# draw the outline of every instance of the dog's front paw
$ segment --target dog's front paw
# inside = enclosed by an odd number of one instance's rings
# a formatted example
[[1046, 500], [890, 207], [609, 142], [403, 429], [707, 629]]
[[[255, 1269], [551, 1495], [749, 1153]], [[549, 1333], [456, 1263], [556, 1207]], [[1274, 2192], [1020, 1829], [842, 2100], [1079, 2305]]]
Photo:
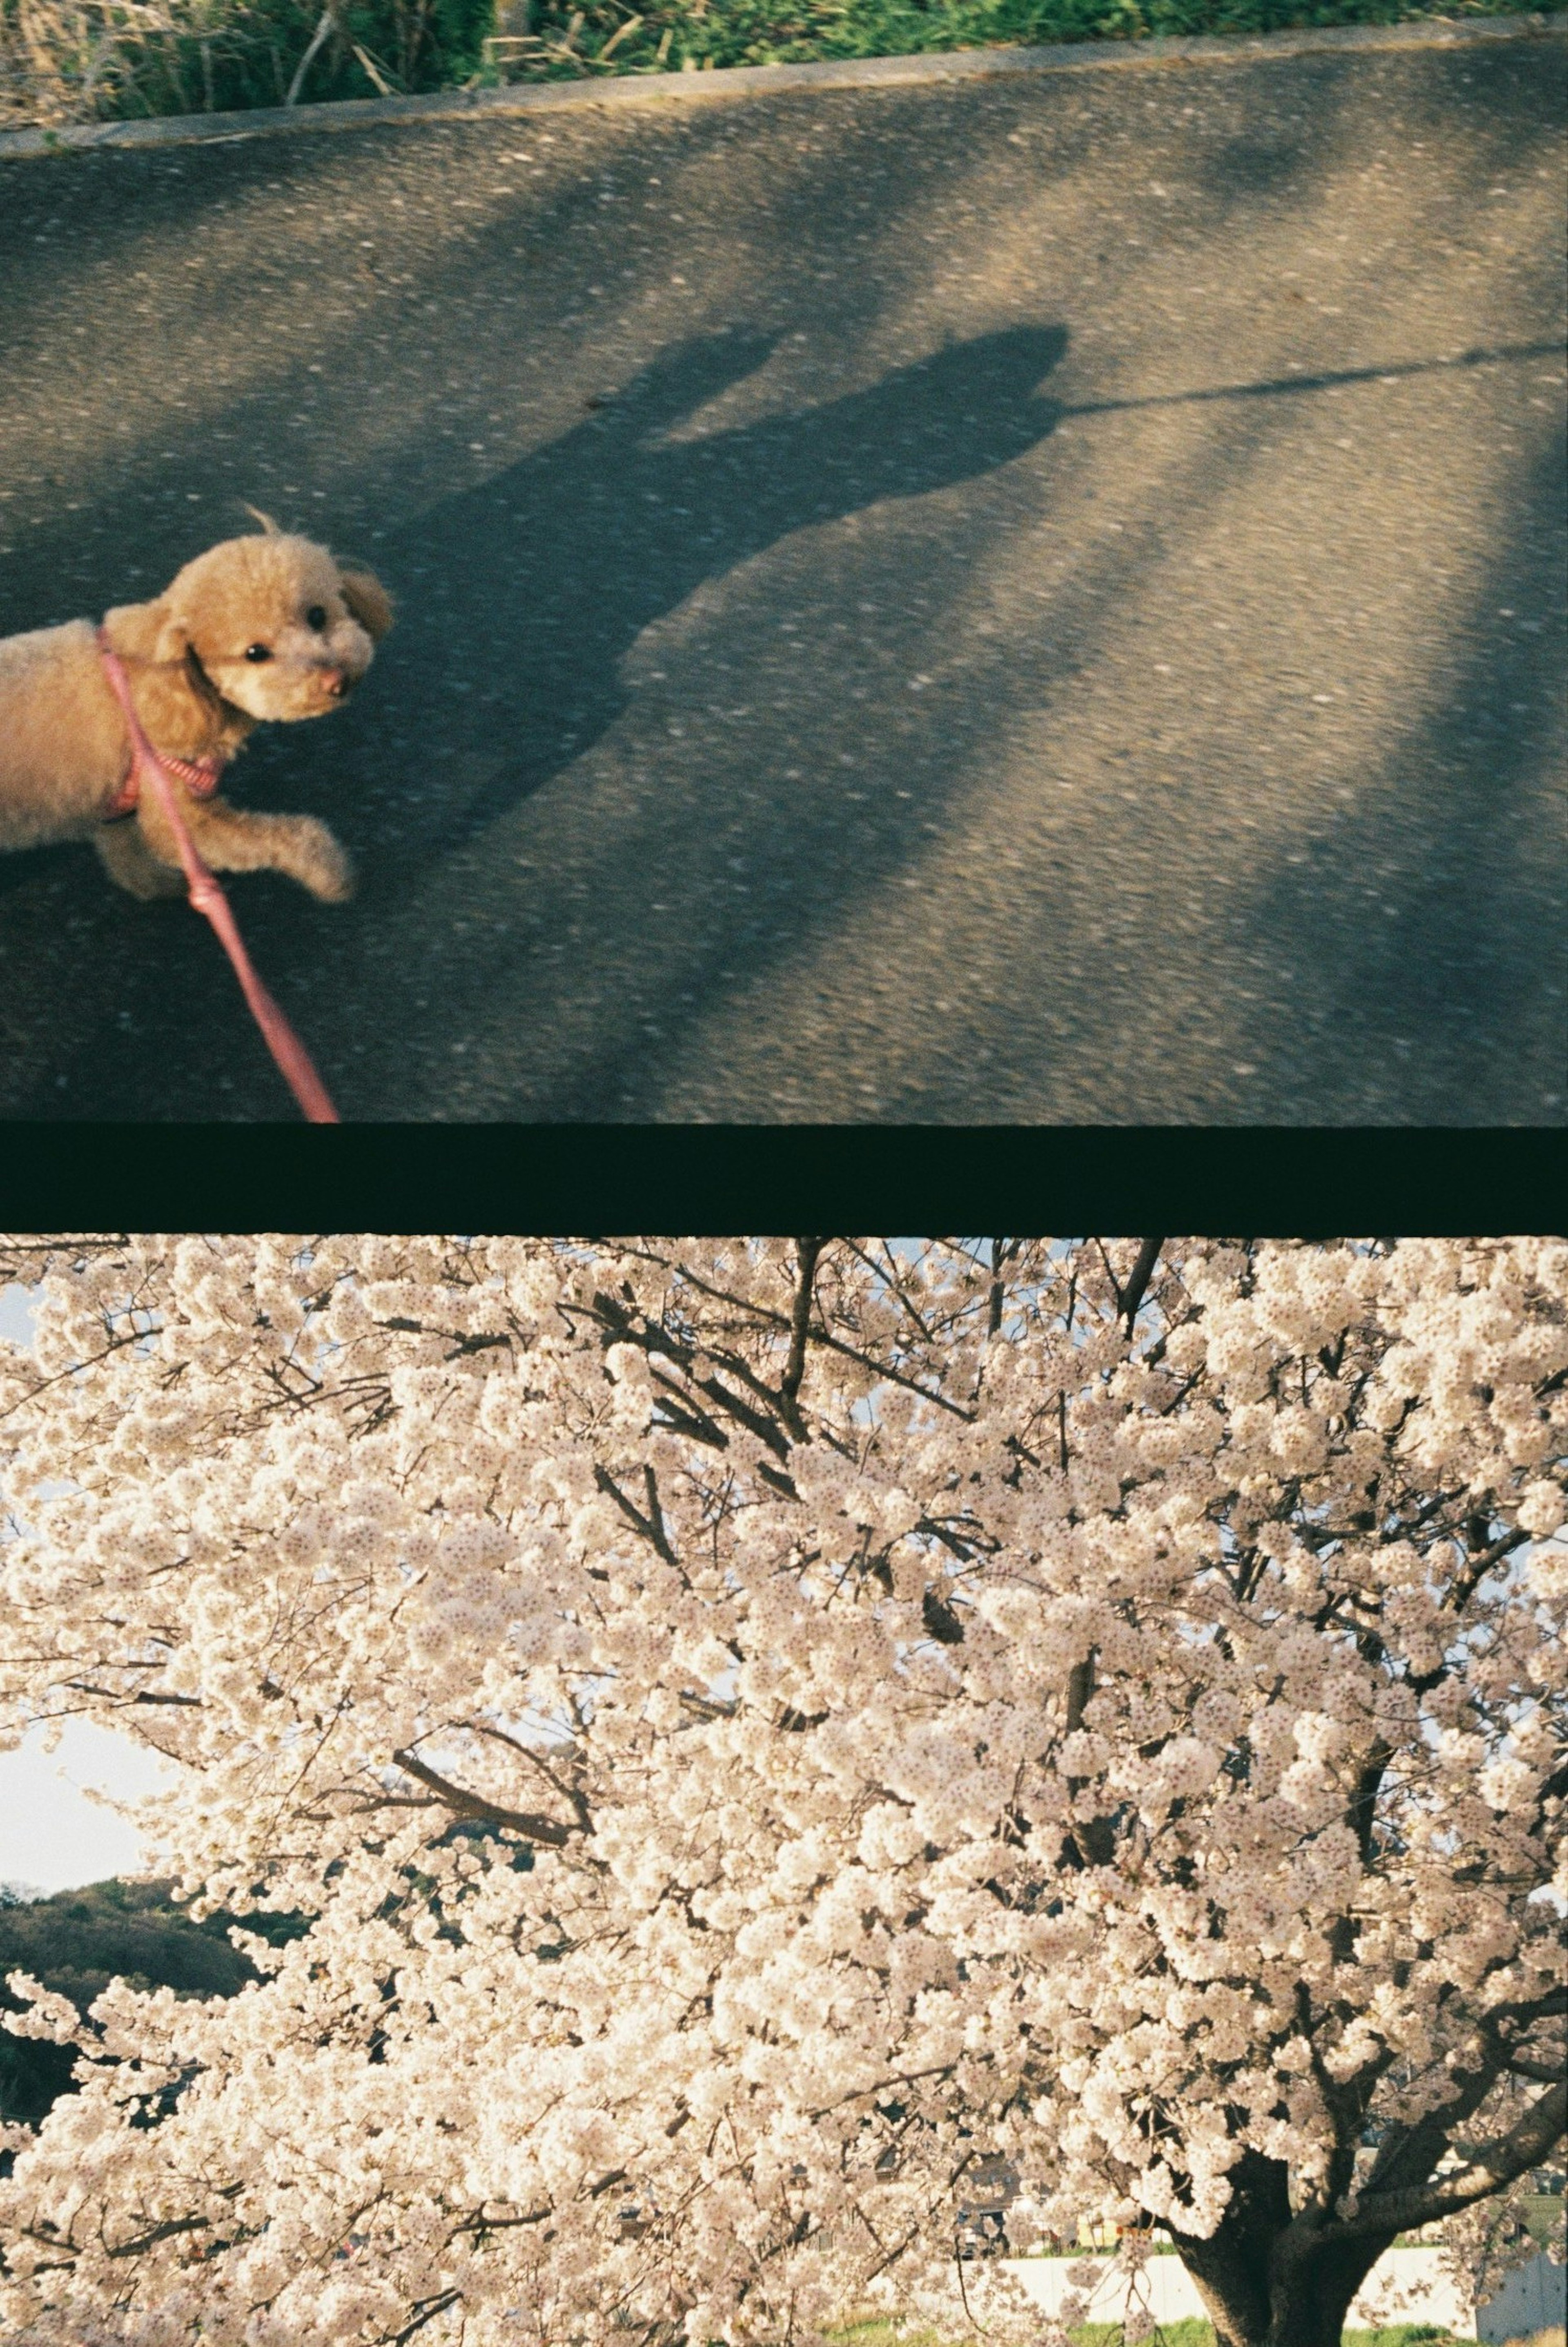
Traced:
[[309, 819], [302, 820], [297, 833], [297, 858], [293, 868], [302, 884], [320, 900], [332, 903], [346, 902], [354, 895], [355, 876], [350, 856], [326, 826]]

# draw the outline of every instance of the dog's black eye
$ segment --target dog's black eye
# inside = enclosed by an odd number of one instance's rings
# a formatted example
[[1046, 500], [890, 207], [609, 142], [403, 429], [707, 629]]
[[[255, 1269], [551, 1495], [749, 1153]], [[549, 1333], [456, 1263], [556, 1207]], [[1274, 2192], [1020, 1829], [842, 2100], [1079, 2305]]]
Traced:
[[307, 623], [313, 630], [319, 631], [323, 630], [327, 623], [327, 613], [324, 608], [319, 605], [311, 607], [306, 613]]
[[271, 647], [258, 641], [247, 647], [244, 656], [248, 661], [254, 663], [264, 662], [272, 657]]

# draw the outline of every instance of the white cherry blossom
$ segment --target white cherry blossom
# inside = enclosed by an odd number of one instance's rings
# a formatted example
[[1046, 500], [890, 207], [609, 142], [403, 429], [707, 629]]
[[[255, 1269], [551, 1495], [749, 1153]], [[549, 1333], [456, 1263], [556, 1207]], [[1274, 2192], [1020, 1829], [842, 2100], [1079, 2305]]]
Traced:
[[1537, 1239], [1388, 1243], [705, 1241], [159, 1235], [0, 1242], [0, 1273], [42, 1285], [36, 1347], [0, 1352], [0, 1732], [87, 1717], [182, 1763], [181, 1789], [146, 1807], [195, 1911], [296, 1909], [311, 1929], [284, 1948], [245, 1940], [263, 1978], [225, 2003], [110, 1987], [86, 2020], [18, 1975], [13, 2027], [78, 2042], [78, 2085], [36, 2133], [5, 2132], [0, 2317], [28, 2347], [296, 2347], [302, 2340], [480, 2347], [806, 2347], [848, 2310], [893, 2306], [1008, 2342], [1040, 2338], [1039, 2318], [994, 2265], [956, 2256], [984, 2178], [1006, 2161], [1013, 2241], [1097, 2222], [1169, 2229], [1228, 2347], [1327, 2347], [1358, 2282], [1396, 2233], [1450, 2214], [1491, 2251], [1499, 2206], [1563, 2137], [1568, 1614], [1568, 1247]]

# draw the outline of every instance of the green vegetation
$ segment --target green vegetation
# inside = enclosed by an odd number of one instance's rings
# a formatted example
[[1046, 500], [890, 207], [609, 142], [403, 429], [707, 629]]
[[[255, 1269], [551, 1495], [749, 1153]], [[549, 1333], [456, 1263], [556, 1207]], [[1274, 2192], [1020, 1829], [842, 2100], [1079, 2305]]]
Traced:
[[1396, 2323], [1373, 2330], [1348, 2328], [1342, 2334], [1342, 2347], [1446, 2347], [1456, 2335], [1440, 2327], [1423, 2323]]
[[[233, 1923], [276, 1947], [302, 1935], [311, 1927], [307, 1917], [266, 1911], [236, 1916], [220, 1911], [199, 1923], [171, 1900], [169, 1882], [110, 1880], [46, 1898], [31, 1899], [0, 1884], [0, 2010], [21, 2010], [21, 2002], [4, 1984], [11, 1971], [26, 1972], [85, 2013], [111, 1979], [118, 1975], [141, 1991], [166, 1985], [180, 1996], [229, 1996], [260, 1975], [227, 1935]], [[59, 2095], [71, 2089], [76, 2049], [0, 2032], [0, 2119], [36, 2124]], [[440, 1838], [447, 1843], [496, 1839], [496, 1829], [459, 1819]], [[405, 1868], [408, 1898], [439, 1906], [435, 1879]], [[531, 1850], [516, 1845], [510, 1862], [525, 1871], [532, 1863]], [[441, 1935], [455, 1939], [455, 1928], [444, 1918]], [[393, 1914], [399, 1902], [389, 1899], [382, 1913]]]
[[1153, 36], [1254, 33], [1292, 26], [1388, 23], [1436, 15], [1452, 17], [1511, 14], [1518, 0], [0, 0], [0, 122], [52, 122], [247, 108], [516, 81], [578, 80], [622, 74], [1099, 39], [1138, 41]]
[[[1214, 2336], [1211, 2324], [1198, 2318], [1183, 2318], [1158, 2327], [1150, 2347], [1214, 2347]], [[1094, 2322], [1081, 2325], [1071, 2334], [1077, 2347], [1122, 2347], [1122, 2325], [1115, 2322]]]
[[[1411, 5], [1411, 0], [537, 0], [528, 34], [497, 43], [484, 78], [579, 78], [597, 70], [685, 69], [942, 51], [1006, 44], [1037, 45], [1094, 39], [1139, 40], [1153, 36], [1255, 32], [1323, 24], [1388, 23], [1440, 12], [1435, 5]], [[1459, 0], [1440, 11], [1448, 15], [1501, 14], [1514, 0]], [[615, 56], [600, 65], [612, 41]]]
[[[1149, 2347], [1215, 2347], [1213, 2327], [1205, 2321], [1196, 2318], [1184, 2318], [1158, 2326]], [[1122, 2325], [1115, 2322], [1096, 2322], [1081, 2325], [1071, 2334], [1076, 2347], [1122, 2347]]]
[[1529, 2230], [1537, 2242], [1544, 2248], [1561, 2222], [1563, 2211], [1563, 2196], [1560, 2193], [1538, 2193], [1527, 2196], [1521, 2204], [1521, 2213]]
[[[258, 1976], [253, 1966], [226, 1938], [232, 1918], [217, 1914], [200, 1925], [172, 1902], [168, 1883], [110, 1881], [21, 1903], [0, 1892], [0, 2010], [20, 2010], [22, 2002], [2, 1985], [11, 1971], [27, 1972], [84, 2012], [115, 1975], [123, 1976], [138, 1989], [167, 1985], [181, 1996], [230, 1995]], [[0, 2032], [0, 2119], [35, 2124], [59, 2095], [70, 2089], [74, 2049]], [[305, 1927], [292, 1918], [268, 1915], [244, 1917], [243, 1927], [275, 1944]]]

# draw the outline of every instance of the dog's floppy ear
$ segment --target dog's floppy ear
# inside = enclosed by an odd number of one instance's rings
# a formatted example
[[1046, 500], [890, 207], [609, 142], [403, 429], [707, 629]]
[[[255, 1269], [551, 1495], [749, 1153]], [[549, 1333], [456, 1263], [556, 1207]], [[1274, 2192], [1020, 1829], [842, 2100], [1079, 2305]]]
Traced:
[[149, 651], [151, 660], [161, 669], [179, 671], [183, 666], [190, 646], [190, 630], [185, 615], [176, 612], [166, 599], [160, 598], [151, 606], [154, 616], [152, 636]]
[[107, 615], [113, 644], [129, 664], [138, 713], [149, 733], [174, 739], [188, 737], [199, 711], [209, 718], [220, 708], [220, 699], [195, 654], [189, 623], [166, 595], [141, 605], [123, 607]]
[[339, 573], [342, 593], [351, 614], [374, 641], [378, 641], [387, 633], [393, 624], [394, 613], [392, 602], [385, 590], [373, 574], [363, 570], [343, 569]]
[[183, 703], [187, 710], [192, 699], [212, 716], [220, 711], [222, 699], [204, 670], [195, 646], [190, 623], [186, 614], [164, 605], [154, 643], [151, 671], [162, 705], [171, 711]]

